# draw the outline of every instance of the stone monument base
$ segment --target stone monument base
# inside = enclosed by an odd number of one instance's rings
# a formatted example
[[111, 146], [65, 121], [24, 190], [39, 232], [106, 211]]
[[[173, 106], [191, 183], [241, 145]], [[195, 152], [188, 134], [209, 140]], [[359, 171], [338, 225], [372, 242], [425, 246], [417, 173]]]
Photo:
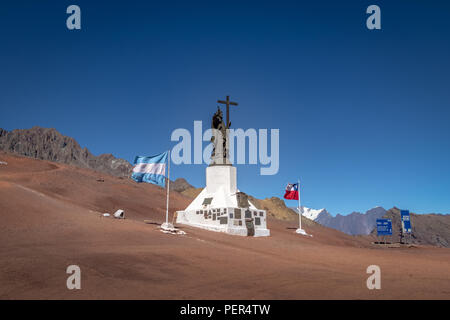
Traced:
[[256, 237], [261, 236], [269, 236], [271, 231], [261, 224], [265, 223], [265, 210], [249, 210], [242, 214], [245, 209], [237, 208], [214, 208], [210, 210], [182, 211], [178, 211], [176, 223], [188, 225], [212, 231], [223, 232], [234, 235], [247, 236], [252, 236]]
[[212, 231], [229, 233], [233, 235], [248, 236], [270, 236], [270, 231], [267, 227], [267, 219], [265, 210], [259, 210], [247, 199], [246, 195], [240, 192], [237, 188], [237, 172], [235, 167], [228, 165], [215, 165], [206, 168], [206, 186], [202, 191], [184, 211], [177, 211], [177, 216], [176, 223], [188, 225]]

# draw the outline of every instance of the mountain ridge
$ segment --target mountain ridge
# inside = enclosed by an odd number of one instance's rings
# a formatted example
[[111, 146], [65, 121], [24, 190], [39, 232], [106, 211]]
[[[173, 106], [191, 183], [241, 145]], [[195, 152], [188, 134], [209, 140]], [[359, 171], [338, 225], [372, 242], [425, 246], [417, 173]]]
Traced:
[[67, 164], [74, 165], [82, 168], [86, 168], [120, 177], [124, 177], [129, 176], [133, 166], [126, 160], [114, 157], [112, 154], [102, 154], [98, 156], [93, 155], [86, 147], [82, 148], [74, 138], [63, 135], [54, 128], [43, 128], [36, 125], [30, 129], [16, 129], [8, 132], [0, 127], [0, 150], [13, 153], [20, 155], [42, 160], [47, 160]]
[[[424, 214], [416, 214], [411, 212], [410, 215], [412, 231], [411, 235], [406, 235], [406, 241], [409, 243], [423, 245], [431, 245], [441, 247], [450, 247], [450, 215], [446, 214], [438, 214], [434, 213]], [[401, 240], [401, 223], [400, 208], [394, 207], [387, 211], [383, 218], [391, 219], [392, 223], [392, 236], [387, 236], [387, 241], [398, 242]], [[368, 235], [374, 239], [378, 239], [376, 228]]]

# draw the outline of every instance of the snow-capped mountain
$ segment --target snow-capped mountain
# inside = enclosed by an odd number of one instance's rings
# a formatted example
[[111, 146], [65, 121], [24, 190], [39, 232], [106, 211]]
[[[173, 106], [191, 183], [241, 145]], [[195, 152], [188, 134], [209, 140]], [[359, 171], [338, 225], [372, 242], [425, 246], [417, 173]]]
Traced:
[[[311, 220], [318, 222], [318, 220], [323, 219], [326, 217], [332, 217], [330, 213], [325, 209], [324, 208], [320, 209], [316, 209], [310, 208], [303, 206], [301, 206], [302, 216], [303, 216]], [[297, 213], [299, 212], [298, 211], [297, 207], [291, 207], [289, 208], [293, 210]]]
[[329, 215], [329, 214], [326, 209], [322, 208], [323, 209], [316, 209], [308, 208], [303, 206], [301, 207], [302, 215], [303, 216], [314, 221], [321, 215]]
[[[369, 210], [364, 213], [357, 212], [353, 212], [347, 215], [336, 214], [336, 216], [332, 216], [326, 209], [313, 209], [302, 206], [302, 215], [307, 218], [327, 227], [333, 228], [351, 235], [368, 235], [376, 226], [376, 219], [380, 218], [388, 212], [383, 207], [376, 207]], [[297, 212], [297, 208], [290, 208]]]

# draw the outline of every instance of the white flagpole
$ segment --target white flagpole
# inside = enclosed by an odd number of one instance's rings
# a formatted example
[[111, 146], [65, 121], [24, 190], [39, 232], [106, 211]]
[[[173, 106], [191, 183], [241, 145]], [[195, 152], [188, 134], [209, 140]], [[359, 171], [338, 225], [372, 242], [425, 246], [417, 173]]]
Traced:
[[168, 168], [167, 185], [167, 191], [166, 208], [166, 226], [168, 226], [168, 220], [169, 202], [170, 184], [170, 149], [168, 152]]
[[299, 219], [299, 229], [302, 229], [301, 222], [301, 217], [302, 215], [301, 210], [300, 193], [300, 181], [298, 178], [298, 196], [299, 194], [298, 203]]

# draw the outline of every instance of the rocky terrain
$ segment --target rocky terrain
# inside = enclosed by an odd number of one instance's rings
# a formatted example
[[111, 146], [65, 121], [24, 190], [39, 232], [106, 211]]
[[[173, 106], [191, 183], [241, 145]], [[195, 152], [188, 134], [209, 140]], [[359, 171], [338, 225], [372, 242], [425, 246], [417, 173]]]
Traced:
[[0, 128], [0, 150], [7, 152], [11, 152], [20, 155], [43, 160], [47, 160], [67, 164], [74, 165], [82, 168], [86, 168], [120, 177], [126, 177], [130, 175], [132, 166], [127, 160], [116, 158], [111, 154], [103, 154], [95, 157], [87, 148], [81, 148], [79, 144], [72, 138], [63, 135], [53, 128], [44, 128], [36, 126], [30, 129], [17, 129], [9, 132]]
[[[405, 240], [410, 243], [424, 245], [429, 245], [441, 247], [450, 247], [450, 215], [436, 214], [418, 214], [410, 213], [410, 216], [412, 228], [412, 232], [411, 236], [407, 235]], [[401, 224], [400, 209], [394, 207], [387, 211], [383, 216], [383, 218], [388, 218], [392, 220], [392, 236], [387, 236], [385, 240], [393, 242], [399, 242], [401, 235]], [[375, 239], [377, 239], [376, 234], [376, 228], [371, 232], [371, 236]]]
[[[0, 299], [234, 299], [239, 300], [264, 299], [448, 299], [450, 284], [448, 273], [450, 266], [450, 253], [448, 249], [422, 245], [389, 247], [374, 245], [368, 237], [353, 237], [311, 221], [304, 227], [311, 236], [301, 236], [294, 232], [298, 224], [297, 215], [292, 213], [293, 220], [283, 220], [272, 218], [279, 211], [291, 215], [280, 199], [264, 199], [260, 204], [275, 214], [268, 217], [269, 237], [256, 238], [235, 236], [182, 225], [175, 225], [187, 234], [177, 235], [162, 233], [157, 224], [165, 220], [166, 193], [164, 189], [151, 184], [137, 183], [130, 179], [122, 179], [93, 170], [60, 163], [34, 159], [0, 151]], [[373, 264], [379, 265], [382, 271], [382, 290], [368, 290], [366, 267]], [[66, 270], [69, 265], [78, 265], [82, 271], [81, 290], [68, 290], [66, 286], [68, 275]], [[169, 219], [173, 219], [174, 212], [187, 206], [192, 200], [175, 190], [171, 195]], [[105, 218], [102, 213], [113, 212], [118, 209], [125, 209], [125, 219]]]
[[174, 181], [171, 181], [170, 184], [170, 190], [173, 190], [181, 193], [187, 189], [193, 188], [193, 186], [188, 183], [184, 178], [178, 178]]

